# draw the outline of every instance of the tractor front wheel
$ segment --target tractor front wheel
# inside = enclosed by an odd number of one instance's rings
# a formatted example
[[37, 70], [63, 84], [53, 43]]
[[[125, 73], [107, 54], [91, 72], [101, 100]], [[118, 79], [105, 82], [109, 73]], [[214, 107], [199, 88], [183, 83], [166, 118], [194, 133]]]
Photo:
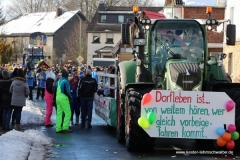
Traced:
[[117, 95], [118, 93], [117, 101], [116, 118], [117, 118], [116, 123], [117, 121], [116, 130], [117, 138], [119, 143], [124, 143], [125, 141], [125, 120], [124, 115], [125, 117], [124, 113], [125, 107], [124, 108], [125, 102], [125, 98], [122, 97], [120, 91], [122, 89], [121, 84], [121, 75], [119, 71], [118, 73], [118, 84]]
[[126, 146], [129, 151], [150, 151], [154, 150], [155, 140], [155, 139], [150, 137], [138, 124], [138, 118], [140, 118], [141, 114], [141, 103], [142, 97], [145, 93], [149, 93], [152, 89], [141, 89], [143, 90], [137, 89], [129, 89], [126, 91], [125, 102], [125, 132]]

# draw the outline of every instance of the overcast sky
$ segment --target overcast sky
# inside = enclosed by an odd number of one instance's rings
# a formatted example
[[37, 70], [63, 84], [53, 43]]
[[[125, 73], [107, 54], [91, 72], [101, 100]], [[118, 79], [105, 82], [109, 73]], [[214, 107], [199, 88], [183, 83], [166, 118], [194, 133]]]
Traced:
[[[186, 5], [190, 5], [197, 6], [195, 5], [208, 6], [215, 6], [216, 5], [216, 1], [218, 0], [182, 0], [184, 1]], [[161, 5], [162, 7], [164, 5], [165, 1], [166, 0], [154, 0], [156, 3]]]
[[[215, 6], [217, 0], [183, 0], [186, 4], [187, 5], [200, 5], [211, 6]], [[164, 0], [154, 0], [157, 4], [163, 6], [164, 2], [166, 1]], [[5, 5], [11, 1], [9, 0], [2, 0], [2, 4]]]

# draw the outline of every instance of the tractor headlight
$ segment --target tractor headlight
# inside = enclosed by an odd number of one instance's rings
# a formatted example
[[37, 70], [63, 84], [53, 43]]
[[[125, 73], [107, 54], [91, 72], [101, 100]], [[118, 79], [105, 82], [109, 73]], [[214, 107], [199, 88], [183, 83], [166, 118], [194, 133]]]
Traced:
[[183, 89], [176, 84], [177, 83], [173, 83], [173, 90], [177, 91], [181, 91]]
[[149, 25], [146, 25], [145, 28], [147, 30], [149, 30], [150, 26], [149, 28]]
[[193, 91], [200, 91], [201, 89], [201, 84], [197, 85], [197, 86], [193, 88]]

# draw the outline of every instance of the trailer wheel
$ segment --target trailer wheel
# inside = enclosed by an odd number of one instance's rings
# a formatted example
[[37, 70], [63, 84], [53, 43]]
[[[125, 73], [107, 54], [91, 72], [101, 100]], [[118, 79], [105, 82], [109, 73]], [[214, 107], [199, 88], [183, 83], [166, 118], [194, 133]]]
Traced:
[[150, 137], [138, 124], [138, 118], [140, 117], [141, 107], [141, 102], [142, 96], [146, 93], [150, 92], [151, 89], [135, 90], [137, 89], [130, 89], [126, 91], [125, 102], [125, 132], [126, 142], [126, 146], [129, 151], [154, 151], [155, 139]]
[[120, 81], [121, 83], [121, 75], [119, 71], [118, 73], [118, 84], [117, 95], [118, 93], [117, 101], [116, 118], [117, 118], [116, 121], [117, 122], [116, 129], [117, 138], [119, 143], [121, 143], [125, 142], [125, 123], [124, 119], [125, 121], [124, 115], [125, 117], [124, 113], [125, 107], [124, 108], [125, 103], [125, 99], [124, 97], [122, 98], [121, 96], [120, 89], [122, 89], [121, 85]]

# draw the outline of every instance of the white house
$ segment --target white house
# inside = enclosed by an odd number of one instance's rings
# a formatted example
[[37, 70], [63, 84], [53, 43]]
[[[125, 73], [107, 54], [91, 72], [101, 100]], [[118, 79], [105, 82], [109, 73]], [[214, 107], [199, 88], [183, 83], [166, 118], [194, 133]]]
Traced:
[[[104, 2], [101, 1], [97, 10], [86, 30], [87, 36], [88, 34], [87, 51], [87, 65], [93, 65], [93, 58], [115, 58], [118, 56], [115, 54], [119, 49], [119, 48], [121, 37], [121, 24], [123, 23], [127, 23], [128, 20], [134, 18], [134, 15], [132, 11], [132, 7], [114, 6], [105, 6]], [[159, 11], [163, 8], [161, 7], [139, 7], [139, 10]]]
[[[238, 0], [225, 0], [226, 3], [225, 19], [229, 19], [231, 22], [231, 23], [236, 25], [236, 42], [235, 46], [230, 46], [226, 45], [226, 37], [224, 40], [224, 51], [227, 55], [227, 57], [224, 61], [224, 65], [227, 72], [232, 78], [233, 82], [240, 82], [240, 70], [237, 68], [240, 68], [240, 26], [239, 15], [240, 17], [240, 1]], [[221, 0], [221, 2], [224, 2], [224, 0]]]

